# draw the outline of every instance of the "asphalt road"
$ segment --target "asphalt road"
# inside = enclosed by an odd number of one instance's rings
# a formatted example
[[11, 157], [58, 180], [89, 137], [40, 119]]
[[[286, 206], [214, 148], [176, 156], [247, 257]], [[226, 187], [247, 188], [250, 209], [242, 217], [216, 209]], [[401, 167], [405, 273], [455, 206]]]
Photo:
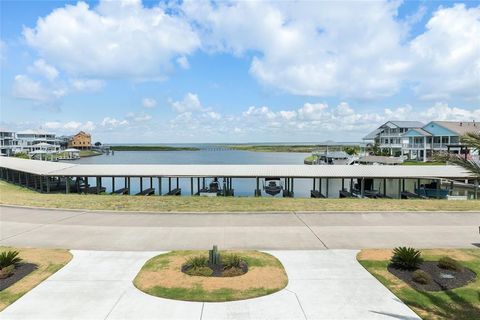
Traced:
[[216, 244], [223, 249], [231, 248], [246, 249], [281, 250], [388, 248], [402, 245], [423, 248], [471, 248], [480, 247], [480, 212], [418, 212], [414, 213], [394, 212], [383, 213], [353, 212], [329, 212], [307, 213], [295, 212], [277, 213], [172, 213], [98, 212], [19, 208], [0, 206], [0, 245], [6, 246], [42, 247], [87, 250], [118, 250], [141, 251], [184, 249], [206, 249]]

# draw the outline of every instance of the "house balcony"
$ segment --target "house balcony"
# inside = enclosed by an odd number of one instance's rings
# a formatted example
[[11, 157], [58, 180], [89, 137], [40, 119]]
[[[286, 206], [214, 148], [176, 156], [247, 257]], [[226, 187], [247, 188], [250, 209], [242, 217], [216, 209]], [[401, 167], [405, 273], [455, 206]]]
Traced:
[[383, 143], [378, 145], [379, 148], [402, 148], [402, 144], [401, 143], [395, 144], [396, 143], [388, 144]]
[[447, 143], [425, 143], [427, 144], [421, 143], [406, 143], [402, 145], [404, 149], [423, 149], [442, 150], [447, 150]]

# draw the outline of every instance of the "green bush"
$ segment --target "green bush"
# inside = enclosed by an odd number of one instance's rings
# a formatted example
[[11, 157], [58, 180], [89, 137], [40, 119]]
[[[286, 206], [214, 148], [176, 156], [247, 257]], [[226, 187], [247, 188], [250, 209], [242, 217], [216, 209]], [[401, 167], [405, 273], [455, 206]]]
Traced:
[[30, 158], [27, 153], [23, 152], [19, 152], [21, 153], [15, 153], [14, 156], [15, 157], [23, 159], [30, 159]]
[[463, 268], [461, 264], [456, 260], [447, 256], [440, 258], [437, 265], [441, 268], [455, 271], [461, 271]]
[[213, 274], [213, 270], [211, 268], [204, 266], [206, 267], [192, 267], [186, 270], [185, 273], [191, 276], [202, 276], [207, 277], [212, 275]]
[[242, 260], [241, 256], [240, 256], [236, 254], [228, 254], [230, 255], [225, 255], [223, 258], [224, 269], [236, 268], [240, 268], [243, 260]]
[[415, 282], [422, 284], [427, 284], [431, 282], [432, 280], [431, 276], [426, 272], [422, 270], [417, 270], [413, 272], [412, 276], [412, 280]]
[[240, 268], [235, 267], [231, 267], [231, 268], [226, 269], [222, 272], [222, 276], [225, 277], [232, 277], [239, 276], [244, 274], [243, 270]]
[[408, 247], [398, 247], [393, 249], [393, 255], [391, 258], [391, 263], [394, 267], [402, 269], [415, 269], [419, 267], [423, 262], [420, 251], [414, 248]]
[[208, 267], [208, 258], [204, 256], [194, 256], [189, 258], [188, 257], [186, 264], [187, 265], [191, 268], [197, 268]]
[[18, 257], [19, 252], [18, 251], [14, 251], [8, 250], [10, 251], [5, 251], [1, 253], [0, 254], [0, 269], [2, 269], [10, 266], [20, 262], [22, 259]]

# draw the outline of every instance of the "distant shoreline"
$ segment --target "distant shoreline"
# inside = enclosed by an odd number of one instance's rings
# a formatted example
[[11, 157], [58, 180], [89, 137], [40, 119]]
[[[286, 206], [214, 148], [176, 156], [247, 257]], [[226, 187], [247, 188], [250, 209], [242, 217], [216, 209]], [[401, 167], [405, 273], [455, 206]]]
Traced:
[[112, 146], [111, 145], [110, 150], [115, 151], [198, 151], [201, 149], [194, 147], [182, 147], [160, 146], [128, 146], [124, 145], [122, 146]]

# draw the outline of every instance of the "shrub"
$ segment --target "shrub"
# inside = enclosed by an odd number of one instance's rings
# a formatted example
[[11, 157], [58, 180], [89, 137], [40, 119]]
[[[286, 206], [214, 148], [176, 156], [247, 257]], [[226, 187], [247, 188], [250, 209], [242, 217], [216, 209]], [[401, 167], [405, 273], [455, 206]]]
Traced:
[[11, 275], [12, 274], [15, 267], [15, 265], [10, 265], [10, 266], [0, 269], [0, 279], [4, 279]]
[[228, 254], [230, 255], [225, 255], [223, 259], [224, 269], [237, 268], [241, 268], [242, 259], [239, 255], [235, 254]]
[[225, 277], [232, 277], [239, 276], [244, 274], [243, 269], [235, 267], [230, 268], [226, 269], [222, 272], [222, 276]]
[[409, 247], [398, 247], [393, 249], [393, 255], [391, 258], [391, 262], [393, 266], [398, 268], [405, 269], [415, 269], [419, 267], [423, 261], [420, 251], [416, 249]]
[[461, 271], [463, 268], [461, 264], [456, 260], [447, 256], [440, 258], [437, 265], [441, 268], [455, 271]]
[[412, 280], [415, 282], [422, 284], [427, 284], [431, 282], [432, 280], [431, 276], [426, 272], [422, 270], [417, 270], [413, 272], [412, 276]]
[[207, 267], [208, 265], [208, 258], [204, 256], [194, 256], [187, 259], [186, 265], [190, 266], [190, 268], [198, 268]]
[[10, 266], [20, 262], [22, 259], [18, 257], [19, 252], [17, 251], [12, 251], [8, 250], [10, 251], [5, 251], [1, 253], [0, 254], [0, 269], [2, 269]]
[[206, 266], [204, 267], [192, 267], [186, 270], [185, 273], [191, 276], [202, 276], [207, 277], [212, 275], [213, 274], [213, 270], [210, 268]]

